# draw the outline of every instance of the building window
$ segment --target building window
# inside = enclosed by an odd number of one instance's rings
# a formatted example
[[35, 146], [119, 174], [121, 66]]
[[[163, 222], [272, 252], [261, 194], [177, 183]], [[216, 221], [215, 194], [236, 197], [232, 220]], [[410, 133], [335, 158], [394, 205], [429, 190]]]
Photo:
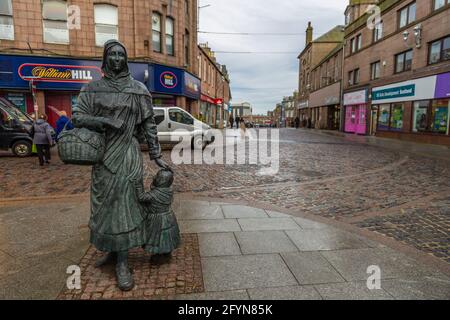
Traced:
[[371, 80], [374, 80], [379, 79], [380, 75], [380, 65], [381, 65], [380, 61], [378, 61], [376, 62], [371, 64]]
[[443, 61], [450, 60], [450, 36], [449, 35], [448, 37], [441, 39], [430, 44], [429, 60], [429, 64], [431, 64], [438, 63]]
[[383, 130], [385, 131], [389, 130], [396, 131], [401, 131], [403, 128], [404, 106], [402, 103], [397, 103], [393, 104], [383, 104], [379, 106], [379, 112], [377, 128], [381, 131]]
[[389, 130], [390, 116], [390, 105], [388, 104], [382, 104], [381, 106], [380, 104], [379, 111], [378, 124], [377, 126], [378, 130]]
[[358, 69], [353, 70], [349, 72], [349, 85], [355, 85], [359, 83], [360, 73], [359, 67]]
[[352, 39], [351, 40], [351, 53], [354, 53], [360, 50], [362, 46], [362, 35], [360, 34]]
[[2, 0], [4, 1], [0, 1], [0, 39], [10, 40], [14, 40], [14, 30], [13, 17], [12, 4], [11, 0]]
[[114, 39], [118, 40], [118, 8], [115, 6], [104, 4], [95, 4], [94, 7], [95, 33], [96, 46], [104, 46], [105, 42], [111, 39]]
[[189, 0], [185, 0], [184, 2], [184, 6], [185, 12], [186, 21], [189, 21], [190, 14], [189, 5]]
[[402, 28], [410, 24], [416, 20], [416, 3], [414, 2], [405, 7], [399, 11], [399, 28]]
[[432, 124], [431, 127], [433, 133], [442, 134], [449, 134], [449, 120], [450, 100], [446, 99], [446, 100], [432, 100], [431, 113]]
[[445, 5], [449, 3], [449, 0], [434, 0], [433, 3], [433, 10], [438, 10], [445, 6]]
[[173, 56], [174, 54], [174, 19], [168, 17], [167, 16], [165, 25], [166, 41], [166, 53]]
[[391, 108], [391, 114], [390, 129], [398, 131], [402, 129], [403, 127], [403, 118], [404, 108], [403, 104], [399, 103], [401, 104], [393, 104]]
[[58, 0], [44, 0], [42, 8], [43, 19], [44, 39], [44, 43], [69, 44], [69, 32], [67, 24], [67, 5], [66, 1]]
[[190, 36], [188, 31], [186, 29], [184, 37], [184, 62], [185, 66], [189, 66], [190, 62], [190, 49], [189, 51], [190, 45]]
[[399, 54], [395, 56], [395, 73], [400, 73], [402, 72], [411, 70], [412, 67], [413, 51], [414, 50], [410, 50]]
[[383, 36], [383, 22], [381, 21], [375, 25], [373, 32], [373, 42], [376, 42], [380, 40]]
[[152, 47], [154, 52], [158, 52], [161, 53], [162, 51], [161, 38], [161, 14], [154, 12], [152, 15]]

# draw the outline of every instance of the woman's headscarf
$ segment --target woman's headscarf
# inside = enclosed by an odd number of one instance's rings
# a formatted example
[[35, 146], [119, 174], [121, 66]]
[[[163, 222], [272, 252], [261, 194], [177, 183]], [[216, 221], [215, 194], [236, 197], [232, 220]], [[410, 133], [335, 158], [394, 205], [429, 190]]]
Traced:
[[[128, 56], [127, 51], [125, 47], [122, 43], [117, 40], [109, 40], [105, 43], [104, 48], [103, 54], [102, 69], [105, 79], [109, 82], [115, 87], [119, 88], [123, 87], [124, 84], [130, 80], [130, 73], [128, 65]], [[109, 69], [107, 62], [108, 51], [114, 46], [118, 45], [122, 47], [125, 53], [125, 66], [123, 70], [118, 74], [117, 74], [112, 70]]]

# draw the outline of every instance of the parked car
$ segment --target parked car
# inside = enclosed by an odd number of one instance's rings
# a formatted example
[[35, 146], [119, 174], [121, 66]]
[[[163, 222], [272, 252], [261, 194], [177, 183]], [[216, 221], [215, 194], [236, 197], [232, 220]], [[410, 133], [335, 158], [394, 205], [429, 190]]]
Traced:
[[30, 134], [33, 121], [30, 117], [19, 109], [8, 100], [4, 98], [0, 97], [0, 149], [11, 150], [16, 156], [23, 157], [31, 155], [32, 151], [32, 138]]
[[166, 144], [176, 144], [180, 142], [183, 137], [188, 136], [191, 141], [191, 148], [205, 148], [207, 144], [214, 142], [214, 137], [210, 126], [196, 119], [190, 114], [181, 108], [175, 106], [173, 107], [158, 107], [154, 107], [155, 121], [158, 127], [158, 137], [160, 142]]

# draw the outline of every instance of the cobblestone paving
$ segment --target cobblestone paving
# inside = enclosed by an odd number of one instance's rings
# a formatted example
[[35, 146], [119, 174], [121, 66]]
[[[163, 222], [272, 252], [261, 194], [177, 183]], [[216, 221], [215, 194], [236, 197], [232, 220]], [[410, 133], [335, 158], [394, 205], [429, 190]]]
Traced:
[[429, 203], [425, 203], [421, 204], [416, 207], [410, 207], [402, 209], [396, 214], [370, 218], [354, 224], [356, 225], [395, 239], [440, 258], [450, 263], [450, 199], [449, 195], [444, 197], [439, 197]]
[[117, 281], [115, 276], [114, 265], [107, 266], [97, 269], [94, 266], [96, 260], [103, 255], [91, 246], [82, 260], [79, 267], [84, 271], [81, 276], [81, 286], [82, 290], [63, 290], [57, 299], [64, 300], [130, 299], [172, 299], [178, 294], [200, 293], [204, 291], [201, 267], [201, 260], [199, 250], [199, 245], [197, 235], [193, 234], [182, 234], [182, 246], [173, 252], [171, 262], [164, 264], [155, 264], [150, 262], [150, 255], [146, 254], [143, 250], [134, 250], [130, 252], [129, 259], [130, 268], [134, 270], [135, 287], [132, 291], [126, 292], [122, 292], [117, 286]]

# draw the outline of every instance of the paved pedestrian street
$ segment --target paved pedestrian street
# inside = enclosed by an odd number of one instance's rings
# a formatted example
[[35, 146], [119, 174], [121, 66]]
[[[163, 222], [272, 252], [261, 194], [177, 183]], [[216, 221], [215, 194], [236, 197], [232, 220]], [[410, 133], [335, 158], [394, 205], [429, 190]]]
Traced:
[[[176, 197], [174, 208], [182, 233], [182, 244], [168, 263], [156, 263], [141, 250], [134, 250], [129, 258], [137, 286], [131, 292], [123, 293], [116, 287], [114, 269], [109, 266], [98, 269], [93, 267], [93, 261], [102, 255], [89, 245], [89, 207], [90, 167], [64, 166], [54, 150], [51, 166], [39, 167], [36, 158], [15, 158], [3, 152], [0, 156], [1, 170], [0, 191], [0, 299], [22, 298], [27, 299], [301, 299], [450, 299], [450, 150], [446, 148], [400, 142], [377, 138], [330, 134], [311, 130], [281, 129], [280, 134], [280, 167], [277, 175], [260, 175], [261, 165], [194, 165], [186, 164], [174, 166]], [[81, 289], [69, 289], [66, 284], [68, 266], [81, 267]], [[373, 267], [381, 271], [381, 288], [370, 290], [368, 282]], [[157, 169], [146, 159], [146, 189]], [[170, 150], [166, 150], [163, 157], [170, 162]]]

